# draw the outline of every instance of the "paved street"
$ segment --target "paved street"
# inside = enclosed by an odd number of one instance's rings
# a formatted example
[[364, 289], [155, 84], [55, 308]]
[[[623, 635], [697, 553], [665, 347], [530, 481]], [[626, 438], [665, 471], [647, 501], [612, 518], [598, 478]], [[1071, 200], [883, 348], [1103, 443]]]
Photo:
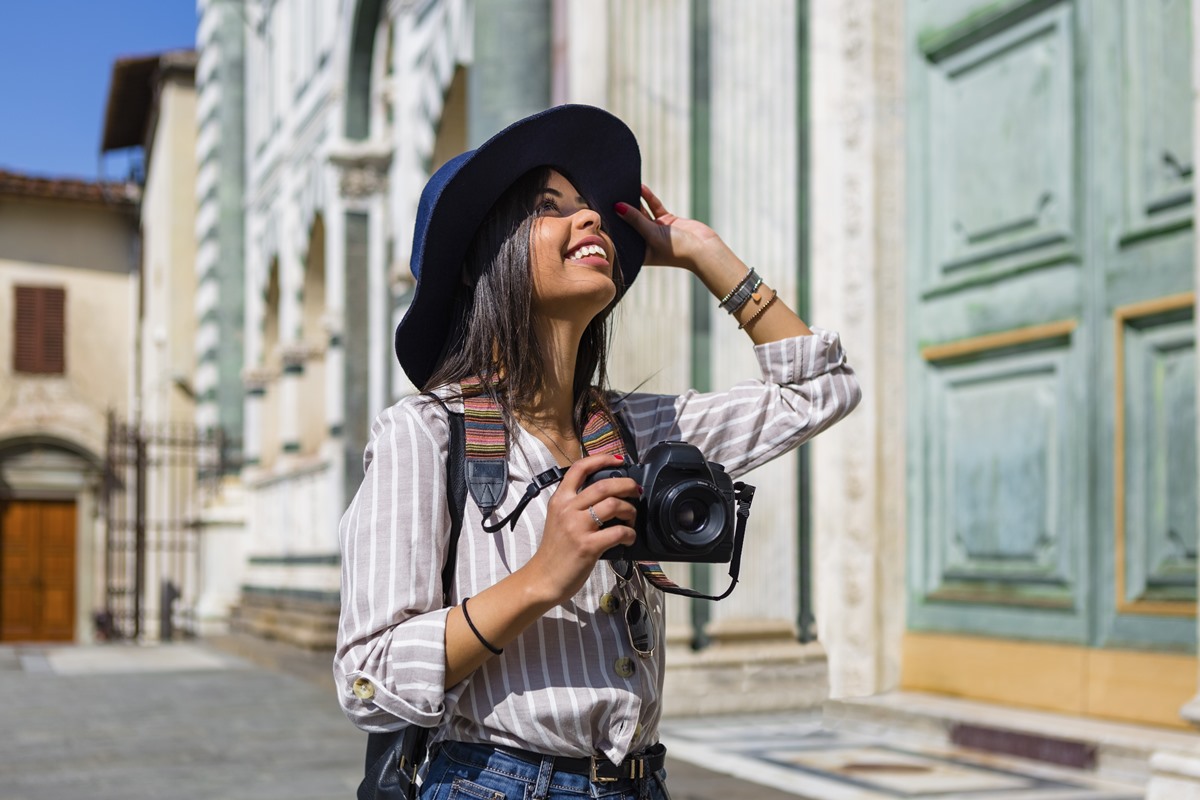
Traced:
[[[329, 687], [328, 656], [230, 637], [218, 648], [210, 645], [55, 647], [0, 647], [0, 800], [161, 800], [166, 797], [193, 800], [325, 800], [352, 797], [360, 777], [364, 737], [345, 720]], [[785, 800], [794, 796], [677, 762], [669, 766], [675, 800]]]
[[[160, 646], [0, 647], [0, 800], [162, 800], [332, 800], [352, 797], [360, 776], [364, 737], [346, 721], [332, 696], [328, 654], [312, 653], [253, 638], [230, 636], [199, 643]], [[737, 718], [667, 720], [661, 733], [674, 757], [667, 763], [674, 800], [866, 800], [921, 797], [1044, 800], [1129, 800], [1142, 796], [1141, 787], [1105, 783], [1076, 772], [970, 752], [916, 747], [902, 737], [869, 739], [824, 730], [816, 713]]]

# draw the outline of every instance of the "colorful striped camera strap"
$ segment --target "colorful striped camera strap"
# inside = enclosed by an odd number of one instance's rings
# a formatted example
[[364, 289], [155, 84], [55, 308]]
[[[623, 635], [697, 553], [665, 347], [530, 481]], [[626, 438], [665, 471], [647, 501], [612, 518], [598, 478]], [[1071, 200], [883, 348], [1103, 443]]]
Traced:
[[[483, 516], [483, 529], [489, 532], [499, 531], [506, 523], [513, 529], [527, 504], [544, 489], [559, 482], [566, 471], [559, 466], [535, 476], [513, 511], [496, 522], [487, 521], [503, 502], [508, 479], [508, 436], [501, 409], [484, 380], [477, 377], [461, 381], [465, 425], [466, 479], [468, 490]], [[737, 525], [729, 575], [732, 582], [721, 595], [708, 595], [677, 584], [667, 576], [658, 562], [649, 561], [634, 562], [647, 582], [664, 592], [701, 599], [718, 600], [729, 595], [738, 582], [745, 527], [755, 487], [739, 482], [734, 485], [737, 504]], [[606, 454], [630, 456], [615, 421], [598, 397], [594, 396], [581, 439], [584, 453], [588, 455]]]

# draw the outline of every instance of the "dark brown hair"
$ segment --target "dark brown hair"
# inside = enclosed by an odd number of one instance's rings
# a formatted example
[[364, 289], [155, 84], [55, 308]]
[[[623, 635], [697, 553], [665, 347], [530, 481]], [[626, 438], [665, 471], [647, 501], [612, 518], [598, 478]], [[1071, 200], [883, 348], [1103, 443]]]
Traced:
[[[454, 298], [452, 329], [432, 375], [422, 389], [426, 392], [476, 376], [487, 378], [486, 384], [511, 425], [513, 411], [530, 406], [543, 389], [547, 367], [543, 360], [538, 333], [532, 323], [532, 298], [533, 292], [531, 236], [537, 213], [537, 204], [549, 180], [551, 167], [538, 167], [522, 176], [498, 199], [474, 235], [463, 266], [463, 281]], [[612, 274], [618, 289], [613, 301], [588, 324], [579, 342], [573, 385], [576, 433], [582, 431], [594, 386], [602, 404], [607, 390], [608, 318], [626, 288], [615, 253]], [[577, 187], [586, 195], [586, 187]]]

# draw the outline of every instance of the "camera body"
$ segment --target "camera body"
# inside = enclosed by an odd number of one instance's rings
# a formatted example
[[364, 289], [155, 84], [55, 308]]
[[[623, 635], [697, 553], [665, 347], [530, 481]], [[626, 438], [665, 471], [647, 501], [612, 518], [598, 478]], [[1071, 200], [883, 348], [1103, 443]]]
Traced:
[[[667, 441], [656, 444], [647, 451], [640, 463], [617, 468], [605, 468], [593, 473], [584, 485], [615, 477], [630, 477], [644, 487], [641, 498], [629, 498], [637, 509], [636, 538], [634, 545], [614, 547], [604, 553], [602, 559], [613, 560], [724, 563], [732, 561], [736, 526], [735, 492], [732, 480], [720, 464], [707, 461], [696, 446], [678, 441]], [[605, 527], [622, 523], [618, 520], [610, 520]]]

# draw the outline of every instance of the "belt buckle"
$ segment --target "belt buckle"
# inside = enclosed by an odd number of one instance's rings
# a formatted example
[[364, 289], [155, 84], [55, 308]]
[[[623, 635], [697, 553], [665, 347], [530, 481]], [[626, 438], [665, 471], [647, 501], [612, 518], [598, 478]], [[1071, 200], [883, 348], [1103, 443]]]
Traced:
[[611, 766], [611, 763], [604, 757], [591, 756], [590, 778], [591, 782], [601, 784], [613, 783], [620, 779], [620, 774], [612, 775], [613, 774], [601, 775], [599, 770], [603, 764]]
[[[624, 762], [619, 766], [614, 765], [602, 756], [592, 756], [591, 761], [590, 779], [594, 783], [599, 783], [603, 784], [616, 782], [624, 778], [628, 778], [636, 780], [645, 778], [646, 768], [646, 759], [642, 756], [628, 756]], [[602, 775], [600, 771], [602, 768], [606, 774]]]

